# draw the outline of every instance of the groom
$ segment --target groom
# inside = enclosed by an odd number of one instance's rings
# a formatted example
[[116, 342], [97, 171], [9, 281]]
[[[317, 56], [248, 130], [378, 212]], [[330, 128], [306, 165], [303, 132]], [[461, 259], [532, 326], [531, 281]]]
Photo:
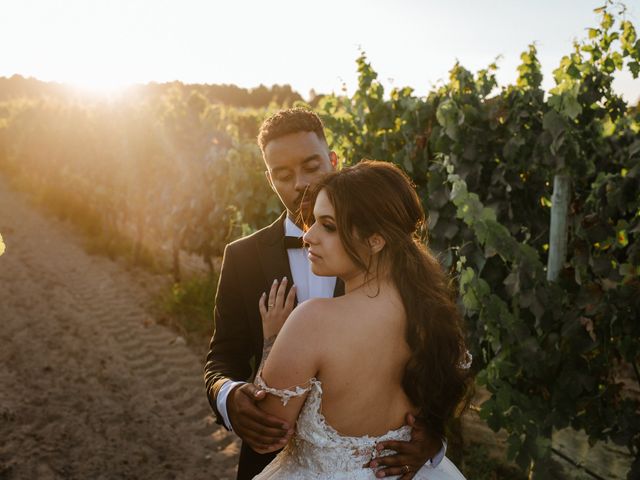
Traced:
[[[293, 426], [263, 412], [258, 405], [266, 394], [250, 383], [261, 360], [263, 344], [262, 324], [257, 302], [263, 292], [268, 292], [274, 279], [289, 278], [289, 285], [296, 284], [298, 303], [314, 297], [329, 297], [344, 294], [343, 283], [334, 277], [318, 277], [312, 273], [302, 247], [302, 231], [295, 219], [300, 208], [310, 206], [303, 203], [305, 190], [337, 166], [337, 155], [329, 149], [319, 117], [311, 111], [295, 108], [279, 111], [266, 120], [261, 127], [258, 140], [266, 166], [266, 179], [285, 207], [285, 212], [271, 225], [249, 236], [233, 242], [226, 247], [221, 269], [214, 313], [215, 328], [205, 366], [205, 382], [208, 399], [219, 423], [236, 432], [243, 441], [239, 461], [238, 480], [253, 479], [277, 454], [259, 454], [252, 449], [267, 445], [283, 446], [293, 433]], [[424, 429], [416, 428], [413, 440], [393, 447], [399, 454], [376, 459], [388, 475], [406, 473], [408, 464], [413, 472], [430, 458], [435, 465], [445, 454], [439, 439], [431, 438]], [[413, 478], [409, 472], [403, 479]]]

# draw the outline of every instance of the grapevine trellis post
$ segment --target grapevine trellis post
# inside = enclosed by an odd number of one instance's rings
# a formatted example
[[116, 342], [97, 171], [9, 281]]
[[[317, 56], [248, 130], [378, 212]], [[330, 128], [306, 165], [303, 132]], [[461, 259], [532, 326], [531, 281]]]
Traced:
[[568, 210], [570, 194], [570, 177], [566, 174], [556, 174], [554, 177], [551, 212], [550, 228], [549, 251], [547, 269], [547, 281], [556, 281], [566, 259], [568, 224]]

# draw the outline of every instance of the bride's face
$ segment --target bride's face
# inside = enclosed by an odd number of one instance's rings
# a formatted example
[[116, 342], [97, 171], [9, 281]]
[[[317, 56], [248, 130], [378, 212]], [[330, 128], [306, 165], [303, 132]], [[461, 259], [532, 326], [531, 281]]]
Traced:
[[303, 238], [308, 245], [308, 256], [313, 273], [320, 276], [336, 276], [346, 279], [358, 269], [345, 250], [337, 229], [335, 210], [325, 191], [321, 190], [317, 196], [313, 211], [315, 220], [313, 224], [305, 234]]

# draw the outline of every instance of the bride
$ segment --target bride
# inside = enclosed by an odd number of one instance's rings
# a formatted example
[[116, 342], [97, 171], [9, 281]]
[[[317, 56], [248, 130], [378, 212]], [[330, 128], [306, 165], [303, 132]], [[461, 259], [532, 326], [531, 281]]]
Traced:
[[[397, 167], [385, 162], [364, 161], [328, 175], [314, 189], [315, 202], [312, 219], [304, 237], [313, 271], [316, 275], [341, 277], [345, 284], [345, 295], [337, 298], [308, 300], [294, 308], [295, 285], [286, 294], [287, 280], [275, 281], [269, 294], [263, 294], [260, 304], [265, 339], [263, 359], [255, 384], [268, 393], [262, 405], [264, 410], [289, 422], [297, 422], [295, 433], [284, 449], [255, 479], [367, 479], [385, 475], [376, 471], [376, 458], [390, 453], [394, 440], [409, 440], [412, 427], [404, 424], [405, 414], [410, 412], [431, 430], [443, 437], [446, 422], [456, 413], [466, 394], [470, 379], [459, 315], [445, 275], [438, 263], [419, 241], [417, 233], [424, 224], [425, 216], [418, 197], [408, 178]], [[399, 466], [391, 474], [435, 480], [465, 479], [446, 457], [436, 468], [425, 466], [415, 473], [409, 465]]]

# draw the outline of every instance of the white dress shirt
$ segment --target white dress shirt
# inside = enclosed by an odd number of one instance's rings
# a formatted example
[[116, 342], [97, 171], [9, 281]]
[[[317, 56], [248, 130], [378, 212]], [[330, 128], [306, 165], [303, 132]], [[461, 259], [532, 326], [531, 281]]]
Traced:
[[[310, 263], [305, 249], [300, 248], [298, 249], [288, 249], [287, 252], [293, 280], [297, 290], [296, 295], [299, 304], [311, 298], [329, 298], [333, 297], [336, 283], [336, 277], [323, 277], [315, 275], [311, 270]], [[285, 228], [285, 236], [290, 236], [301, 237], [304, 233], [296, 224], [287, 217], [284, 224]]]

